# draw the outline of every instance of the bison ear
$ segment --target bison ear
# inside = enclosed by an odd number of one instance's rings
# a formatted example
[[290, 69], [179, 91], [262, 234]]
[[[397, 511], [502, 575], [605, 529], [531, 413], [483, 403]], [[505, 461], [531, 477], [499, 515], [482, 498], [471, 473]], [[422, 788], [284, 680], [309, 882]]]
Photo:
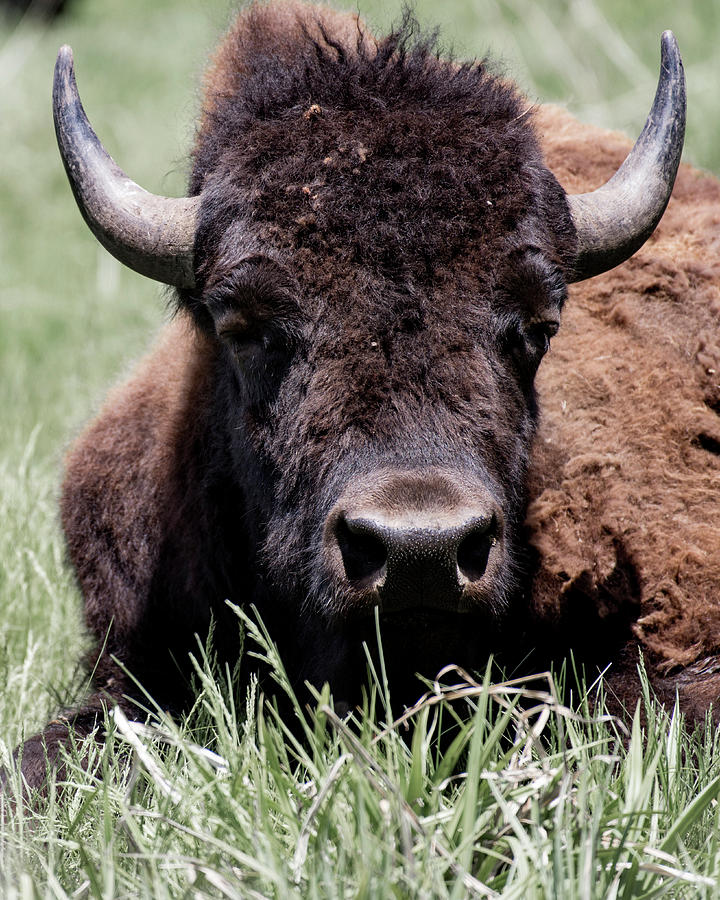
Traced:
[[199, 197], [173, 199], [150, 194], [132, 181], [116, 164], [105, 150], [88, 121], [77, 91], [71, 47], [63, 46], [58, 53], [54, 76], [53, 101], [54, 122], [59, 149], [70, 184], [83, 217], [93, 233], [103, 246], [124, 264], [146, 276], [180, 288], [192, 288], [194, 284], [193, 249]]
[[685, 132], [686, 102], [684, 71], [676, 40], [671, 31], [665, 31], [661, 39], [661, 63], [659, 81], [653, 105], [641, 134], [622, 166], [608, 182], [593, 192], [567, 196], [578, 239], [577, 255], [568, 280], [579, 281], [599, 274], [620, 264], [638, 250], [654, 231], [664, 212], [670, 198], [681, 156]]

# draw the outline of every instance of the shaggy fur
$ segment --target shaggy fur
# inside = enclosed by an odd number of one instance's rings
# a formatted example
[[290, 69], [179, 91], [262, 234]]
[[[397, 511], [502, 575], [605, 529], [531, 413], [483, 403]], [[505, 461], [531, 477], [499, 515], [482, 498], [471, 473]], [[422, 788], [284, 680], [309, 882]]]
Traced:
[[[542, 422], [528, 479], [537, 415], [534, 375], [548, 343], [543, 323], [557, 319], [566, 299], [563, 275], [575, 254], [575, 237], [563, 190], [581, 192], [606, 181], [627, 153], [627, 140], [580, 125], [558, 109], [530, 110], [527, 101], [483, 64], [458, 65], [441, 60], [408, 18], [397, 33], [376, 43], [353, 17], [293, 3], [254, 5], [241, 14], [210, 66], [190, 186], [203, 197], [196, 243], [197, 289], [180, 294], [178, 314], [146, 361], [117, 391], [70, 451], [61, 509], [69, 550], [85, 598], [88, 625], [100, 644], [94, 695], [75, 721], [82, 732], [102, 702], [132, 703], [134, 688], [110, 658], [116, 655], [165, 706], [180, 710], [190, 697], [188, 653], [215, 617], [217, 654], [231, 661], [238, 655], [237, 631], [224, 599], [257, 603], [284, 649], [294, 679], [330, 680], [337, 697], [353, 700], [363, 666], [359, 642], [369, 634], [360, 595], [328, 563], [326, 526], [340, 497], [399, 470], [406, 484], [424, 477], [427, 492], [450, 497], [460, 485], [497, 501], [504, 525], [489, 589], [475, 615], [408, 613], [385, 621], [385, 646], [398, 697], [405, 698], [403, 676], [453, 661], [480, 666], [491, 649], [524, 654], [529, 640], [558, 653], [573, 645], [592, 663], [616, 662], [618, 693], [631, 700], [636, 644], [648, 651], [658, 687], [684, 690], [688, 709], [715, 699], [713, 682], [667, 674], [690, 665], [712, 667], [720, 633], [715, 596], [720, 562], [713, 484], [720, 462], [717, 253], [719, 185], [685, 168], [659, 232], [629, 264], [572, 290], [561, 333], [538, 375]], [[26, 745], [27, 773], [37, 783], [42, 735]]]
[[[569, 620], [573, 631], [590, 609], [606, 624], [632, 621], [632, 635], [645, 652], [658, 691], [672, 701], [677, 684], [687, 712], [701, 716], [720, 695], [720, 681], [714, 673], [720, 642], [720, 299], [720, 183], [682, 165], [667, 211], [654, 235], [636, 255], [619, 268], [571, 288], [561, 330], [537, 377], [542, 417], [535, 453], [535, 476], [527, 522], [543, 568], [536, 582], [534, 603], [538, 617], [556, 624]], [[569, 194], [587, 191], [606, 181], [630, 149], [626, 138], [578, 123], [561, 109], [546, 107], [537, 115], [547, 162]]]

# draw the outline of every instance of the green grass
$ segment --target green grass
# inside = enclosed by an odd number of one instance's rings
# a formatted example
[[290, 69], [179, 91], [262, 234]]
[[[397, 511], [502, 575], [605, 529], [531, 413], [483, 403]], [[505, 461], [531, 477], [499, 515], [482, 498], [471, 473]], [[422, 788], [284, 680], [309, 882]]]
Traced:
[[[413, 708], [393, 721], [390, 696], [380, 673], [373, 673], [365, 708], [342, 720], [326, 692], [318, 695], [315, 710], [303, 710], [289, 688], [280, 660], [262, 627], [244, 616], [248, 649], [270, 664], [279, 690], [292, 714], [283, 716], [252, 684], [243, 702], [230, 674], [214, 672], [206, 654], [198, 652], [197, 678], [200, 690], [195, 709], [180, 726], [158, 711], [150, 725], [132, 724], [119, 712], [107, 722], [108, 744], [91, 755], [100, 778], [89, 776], [72, 753], [67, 776], [33, 812], [15, 810], [0, 848], [0, 883], [5, 896], [178, 897], [421, 897], [588, 898], [713, 897], [720, 876], [719, 815], [720, 774], [718, 736], [710, 729], [689, 739], [678, 716], [647, 706], [645, 728], [638, 714], [627, 737], [610, 717], [591, 713], [599, 698], [582, 697], [575, 712], [559, 703], [555, 682], [545, 674], [528, 683], [494, 682], [450, 668]], [[451, 725], [456, 729], [441, 751], [438, 736]]]
[[[418, 736], [408, 749], [397, 728], [378, 739], [369, 722], [359, 725], [359, 746], [327, 712], [316, 743], [295, 749], [258, 698], [226, 717], [227, 695], [211, 680], [195, 714], [177, 730], [166, 721], [157, 726], [165, 737], [157, 744], [143, 733], [155, 774], [138, 761], [132, 787], [114, 761], [127, 750], [127, 735], [117, 733], [102, 761], [111, 775], [99, 786], [76, 774], [77, 787], [37, 819], [16, 817], [4, 825], [0, 861], [6, 893], [20, 896], [205, 895], [238, 894], [388, 896], [392, 884], [399, 896], [469, 893], [463, 872], [509, 895], [608, 896], [640, 896], [665, 883], [677, 897], [687, 877], [716, 878], [715, 802], [695, 810], [692, 799], [714, 784], [718, 755], [713, 732], [686, 739], [662, 713], [626, 754], [609, 723], [581, 725], [550, 701], [540, 740], [513, 757], [505, 743], [488, 737], [509, 688], [484, 689], [465, 702], [488, 706], [467, 728], [469, 775], [440, 786], [434, 738], [424, 736], [436, 707], [417, 712]], [[84, 648], [79, 601], [65, 562], [55, 510], [63, 450], [113, 382], [149, 342], [166, 315], [163, 289], [122, 268], [96, 245], [76, 212], [55, 147], [50, 110], [50, 88], [56, 48], [67, 41], [75, 50], [80, 88], [92, 121], [112, 154], [135, 179], [152, 191], [181, 194], [197, 108], [199, 79], [208, 54], [231, 15], [226, 1], [75, 0], [68, 15], [52, 28], [0, 20], [0, 375], [2, 406], [0, 450], [0, 764], [22, 737], [41, 727], [60, 705], [81, 696], [85, 677], [76, 665]], [[720, 174], [717, 47], [720, 43], [720, 6], [713, 0], [626, 3], [619, 0], [494, 0], [435, 3], [417, 0], [419, 19], [438, 22], [459, 55], [483, 55], [489, 47], [533, 98], [565, 101], [581, 118], [637, 134], [651, 101], [657, 74], [659, 32], [672, 26], [685, 58], [689, 91], [688, 159]], [[381, 28], [397, 15], [399, 4], [366, 0], [360, 10]], [[211, 745], [227, 762], [228, 775], [210, 777], [212, 763], [189, 744]], [[713, 890], [688, 881], [687, 897]], [[161, 785], [166, 782], [183, 795], [177, 804]], [[296, 867], [298, 848], [307, 839], [306, 859]], [[679, 822], [676, 842], [663, 843]], [[561, 728], [571, 748], [561, 752]]]

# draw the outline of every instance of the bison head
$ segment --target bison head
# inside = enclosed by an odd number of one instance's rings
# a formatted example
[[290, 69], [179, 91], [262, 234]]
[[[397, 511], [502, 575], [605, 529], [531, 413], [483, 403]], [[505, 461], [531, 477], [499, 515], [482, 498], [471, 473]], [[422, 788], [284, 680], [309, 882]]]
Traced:
[[377, 607], [382, 615], [390, 662], [399, 670], [433, 670], [450, 660], [472, 665], [501, 644], [503, 628], [528, 581], [522, 536], [528, 463], [536, 420], [534, 375], [559, 325], [568, 282], [596, 274], [628, 258], [652, 232], [668, 201], [682, 146], [685, 107], [682, 68], [673, 36], [663, 35], [660, 85], [646, 128], [627, 161], [609, 183], [591, 194], [567, 197], [542, 161], [527, 101], [482, 63], [461, 65], [439, 59], [430, 40], [412, 38], [411, 22], [378, 43], [359, 30], [356, 42], [342, 41], [320, 23], [292, 26], [278, 53], [258, 39], [265, 13], [257, 6], [230, 39], [199, 129], [189, 199], [175, 200], [149, 195], [128, 179], [106, 154], [87, 122], [77, 95], [69, 49], [61, 50], [56, 71], [55, 112], [59, 143], [73, 190], [86, 220], [102, 243], [125, 264], [178, 288], [178, 301], [215, 347], [212, 440], [208, 439], [207, 477], [242, 497], [226, 527], [242, 535], [242, 565], [252, 571], [248, 596], [239, 596], [231, 575], [225, 590], [237, 600], [256, 599], [296, 649], [299, 673], [332, 680], [340, 691]]

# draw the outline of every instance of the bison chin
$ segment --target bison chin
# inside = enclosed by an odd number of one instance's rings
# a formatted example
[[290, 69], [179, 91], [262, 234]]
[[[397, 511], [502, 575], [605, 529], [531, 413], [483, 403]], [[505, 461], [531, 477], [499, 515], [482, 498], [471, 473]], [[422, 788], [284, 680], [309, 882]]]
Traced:
[[[442, 613], [424, 609], [402, 615], [396, 614], [379, 616], [379, 629], [382, 657], [388, 680], [393, 707], [396, 712], [414, 703], [426, 688], [421, 679], [433, 680], [445, 666], [453, 664], [471, 671], [483, 671], [491, 655], [501, 648], [501, 635], [498, 623], [478, 614]], [[381, 661], [374, 621], [364, 623], [363, 638], [375, 666]]]
[[345, 710], [360, 705], [368, 680], [366, 674], [371, 663], [379, 677], [382, 671], [386, 674], [394, 714], [414, 704], [427, 688], [423, 680], [433, 680], [444, 667], [455, 664], [471, 672], [483, 673], [491, 656], [501, 667], [511, 663], [507, 638], [510, 607], [506, 607], [505, 615], [492, 617], [482, 610], [463, 613], [423, 608], [390, 613], [375, 612], [323, 627], [307, 622], [292, 629], [278, 642], [295, 687], [302, 693], [302, 683], [307, 682], [317, 688], [328, 682], [338, 710]]

